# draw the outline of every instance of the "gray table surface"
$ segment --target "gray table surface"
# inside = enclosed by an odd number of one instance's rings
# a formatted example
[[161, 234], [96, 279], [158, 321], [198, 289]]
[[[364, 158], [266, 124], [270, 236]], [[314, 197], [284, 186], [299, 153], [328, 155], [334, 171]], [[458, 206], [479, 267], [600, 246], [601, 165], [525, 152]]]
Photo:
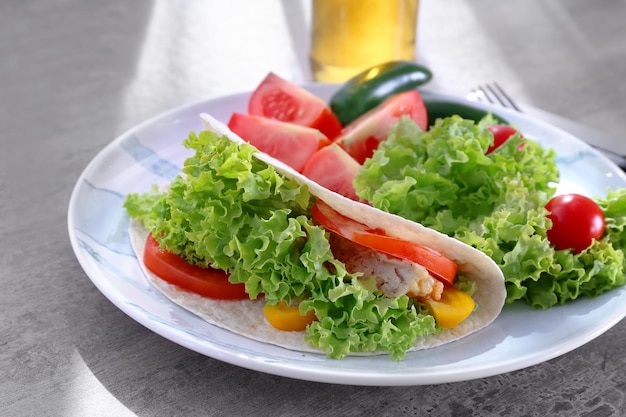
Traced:
[[[69, 196], [79, 174], [106, 144], [131, 127], [165, 110], [199, 99], [252, 89], [270, 69], [296, 82], [310, 81], [307, 57], [310, 4], [306, 0], [158, 1], [7, 0], [0, 3], [0, 261], [0, 415], [29, 416], [311, 415], [441, 415], [464, 416], [507, 415], [607, 416], [626, 415], [626, 326], [624, 320], [593, 341], [566, 354], [530, 368], [477, 380], [430, 386], [400, 387], [358, 387], [299, 381], [240, 368], [201, 355], [173, 343], [139, 325], [116, 308], [94, 286], [76, 261], [69, 243], [66, 221]], [[521, 102], [601, 129], [623, 146], [626, 110], [626, 0], [423, 0], [420, 10], [418, 60], [435, 70], [431, 89], [464, 96], [476, 84], [496, 80]]]

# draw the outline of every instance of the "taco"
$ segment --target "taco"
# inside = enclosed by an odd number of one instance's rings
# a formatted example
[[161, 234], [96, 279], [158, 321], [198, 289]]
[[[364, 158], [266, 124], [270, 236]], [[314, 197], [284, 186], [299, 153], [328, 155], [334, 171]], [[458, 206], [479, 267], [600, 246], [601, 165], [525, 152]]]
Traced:
[[[143, 195], [128, 195], [125, 206], [132, 220], [130, 231], [133, 247], [149, 281], [172, 301], [212, 324], [258, 341], [298, 351], [324, 353], [331, 358], [388, 353], [394, 361], [402, 359], [408, 351], [430, 348], [460, 339], [489, 325], [501, 311], [506, 295], [503, 276], [499, 268], [488, 256], [461, 242], [418, 224], [344, 197], [320, 186], [269, 155], [259, 152], [210, 116], [202, 114], [205, 131], [190, 134], [183, 144], [196, 152], [185, 161], [183, 172], [164, 190], [154, 188]], [[220, 300], [203, 297], [166, 282], [146, 268], [143, 260], [146, 238], [151, 234], [163, 248], [191, 263], [228, 272], [230, 282], [245, 285], [249, 300]], [[297, 305], [301, 313], [315, 312], [315, 320], [302, 331], [285, 331], [274, 328], [264, 317], [264, 306], [278, 304]], [[439, 319], [434, 306], [438, 299], [447, 308], [455, 305], [446, 296], [458, 293], [471, 296], [472, 308], [460, 322], [450, 325]], [[434, 263], [416, 262], [413, 248], [427, 251]]]

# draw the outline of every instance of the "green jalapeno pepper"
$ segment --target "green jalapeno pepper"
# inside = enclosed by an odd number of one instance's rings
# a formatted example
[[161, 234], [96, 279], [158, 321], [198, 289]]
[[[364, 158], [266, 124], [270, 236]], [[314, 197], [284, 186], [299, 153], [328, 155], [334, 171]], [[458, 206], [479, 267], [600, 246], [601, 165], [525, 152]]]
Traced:
[[335, 114], [344, 126], [379, 104], [392, 95], [415, 88], [426, 83], [433, 77], [429, 69], [410, 61], [392, 61], [369, 68], [346, 82], [330, 99], [329, 104]]

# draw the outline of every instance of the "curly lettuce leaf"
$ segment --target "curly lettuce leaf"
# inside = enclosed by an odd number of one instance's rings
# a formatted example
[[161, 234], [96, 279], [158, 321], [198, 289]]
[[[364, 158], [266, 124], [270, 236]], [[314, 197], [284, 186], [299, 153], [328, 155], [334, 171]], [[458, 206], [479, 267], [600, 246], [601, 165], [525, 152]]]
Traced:
[[125, 204], [128, 214], [141, 220], [162, 247], [185, 258], [190, 263], [229, 271], [231, 283], [244, 283], [251, 299], [263, 294], [267, 303], [300, 302], [300, 311], [314, 310], [318, 320], [309, 326], [306, 340], [332, 357], [340, 358], [352, 352], [388, 351], [392, 359], [400, 361], [419, 336], [437, 332], [433, 317], [411, 305], [407, 297], [391, 299], [380, 294], [371, 281], [347, 272], [344, 265], [332, 256], [326, 230], [314, 224], [307, 214], [314, 201], [307, 188], [277, 173], [273, 168], [253, 157], [257, 149], [247, 144], [237, 144], [212, 132], [190, 133], [183, 144], [196, 152], [184, 162], [183, 174], [173, 180], [167, 190], [160, 191], [155, 187], [145, 193], [128, 195]]
[[529, 207], [543, 205], [556, 189], [552, 183], [558, 181], [558, 171], [553, 161], [553, 151], [545, 151], [535, 142], [525, 141], [523, 153], [516, 150], [523, 140], [516, 134], [489, 155], [484, 155], [494, 138], [486, 127], [496, 121], [489, 115], [479, 123], [456, 116], [438, 120], [428, 131], [424, 132], [408, 118], [403, 117], [391, 131], [388, 140], [382, 143], [371, 159], [367, 160], [355, 179], [354, 184], [358, 195], [380, 209], [397, 214], [451, 235], [458, 229], [488, 216], [521, 188], [529, 189], [522, 203]]
[[393, 128], [389, 137], [365, 164], [355, 179], [354, 184], [358, 195], [380, 209], [397, 214], [454, 237], [486, 253], [500, 266], [505, 276], [508, 304], [520, 299], [535, 308], [543, 309], [584, 296], [594, 296], [624, 284], [624, 250], [626, 246], [626, 190], [610, 191], [606, 198], [598, 201], [605, 214], [607, 231], [604, 238], [579, 254], [568, 251], [556, 251], [546, 237], [546, 231], [552, 226], [544, 206], [554, 193], [558, 177], [553, 150], [543, 150], [535, 141], [525, 141], [516, 134], [489, 155], [484, 155], [493, 139], [486, 127], [496, 122], [489, 115], [477, 123], [454, 116], [440, 120], [426, 133], [408, 119], [403, 119]]
[[626, 251], [626, 189], [619, 189], [617, 190], [609, 190], [606, 197], [596, 199], [596, 201], [604, 213], [605, 219], [605, 233], [608, 237], [608, 239], [615, 248]]

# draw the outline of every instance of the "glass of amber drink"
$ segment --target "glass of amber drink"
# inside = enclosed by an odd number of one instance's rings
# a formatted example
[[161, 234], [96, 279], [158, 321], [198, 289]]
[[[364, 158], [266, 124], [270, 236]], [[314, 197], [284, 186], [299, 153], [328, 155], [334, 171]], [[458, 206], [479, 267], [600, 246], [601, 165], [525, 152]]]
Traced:
[[311, 67], [315, 80], [321, 82], [343, 82], [369, 67], [392, 60], [415, 60], [415, 50], [417, 15], [419, 0], [313, 0], [312, 31], [312, 44], [310, 54]]

